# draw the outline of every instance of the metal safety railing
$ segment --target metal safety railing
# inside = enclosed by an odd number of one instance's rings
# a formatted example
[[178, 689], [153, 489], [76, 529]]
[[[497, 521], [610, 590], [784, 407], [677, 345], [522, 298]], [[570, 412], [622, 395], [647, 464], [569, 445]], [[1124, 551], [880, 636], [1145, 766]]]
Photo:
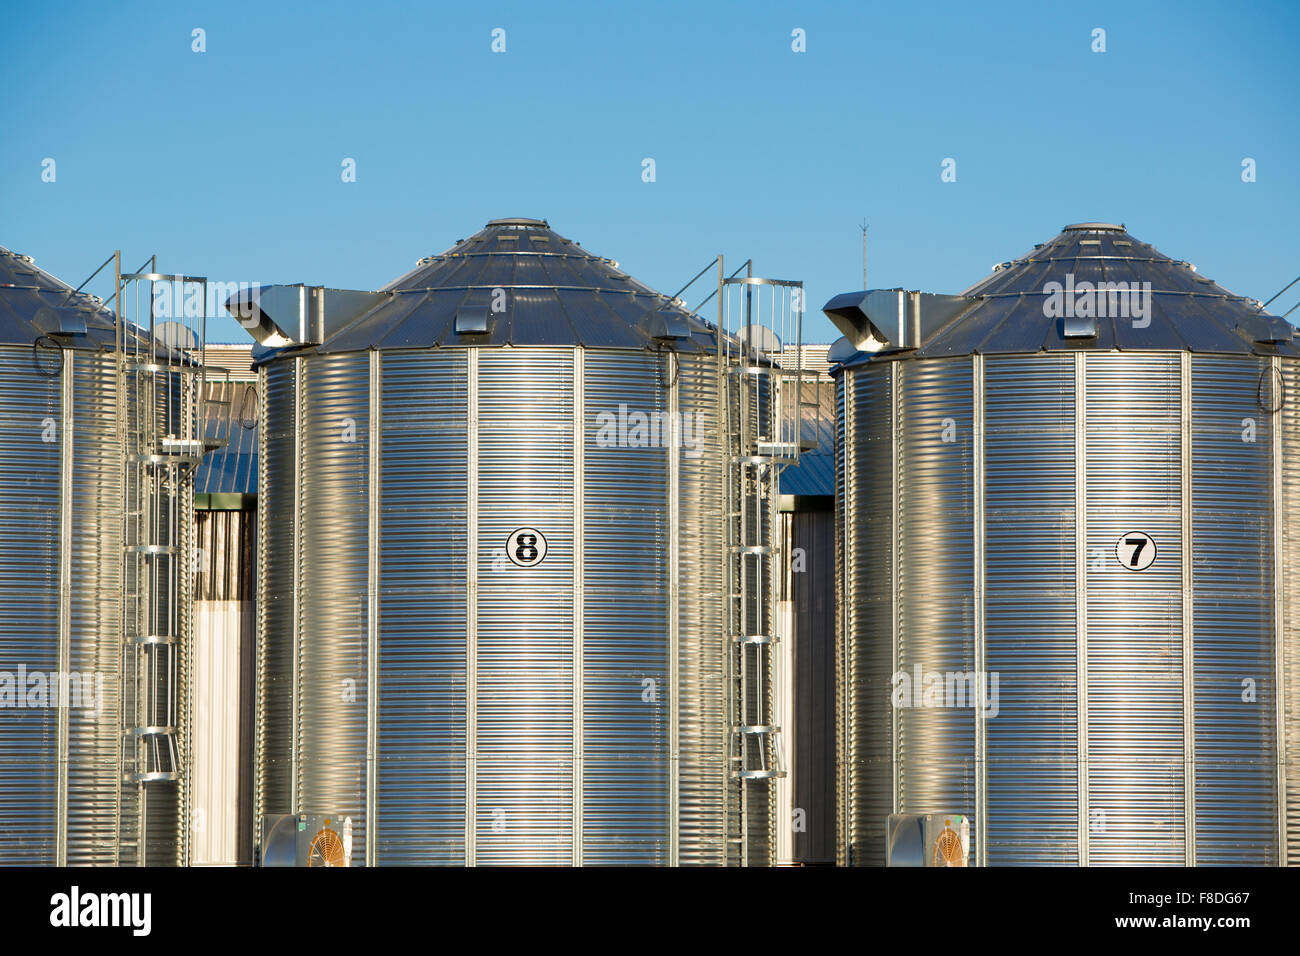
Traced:
[[[778, 532], [779, 474], [785, 467], [797, 464], [806, 442], [802, 434], [804, 405], [801, 354], [803, 290], [800, 282], [726, 274], [718, 258], [718, 356], [726, 463], [726, 572], [730, 743], [728, 755], [730, 776], [738, 782], [737, 805], [729, 835], [736, 862], [745, 865], [766, 865], [775, 844], [776, 802], [773, 783], [786, 776], [781, 727], [776, 716], [782, 712], [777, 583], [783, 557]], [[781, 361], [783, 351], [795, 360]]]
[[[123, 547], [122, 551], [121, 744], [119, 751], [119, 785], [141, 786], [181, 780], [189, 715], [181, 703], [189, 667], [193, 476], [203, 456], [204, 349], [207, 290], [205, 278], [156, 272], [156, 260], [150, 259], [148, 272], [122, 273], [119, 253], [116, 262], [117, 423], [122, 455]], [[119, 821], [120, 836], [145, 833], [142, 821]], [[140, 799], [141, 814], [148, 804]]]

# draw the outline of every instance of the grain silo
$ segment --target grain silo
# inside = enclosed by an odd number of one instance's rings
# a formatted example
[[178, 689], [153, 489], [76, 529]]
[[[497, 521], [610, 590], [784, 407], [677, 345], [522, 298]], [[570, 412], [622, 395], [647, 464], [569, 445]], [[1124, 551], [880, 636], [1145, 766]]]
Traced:
[[1300, 683], [1300, 511], [1300, 364], [1290, 325], [1110, 224], [1084, 222], [1008, 263], [958, 297], [889, 290], [839, 295], [824, 309], [848, 339], [837, 350], [840, 631], [840, 861], [882, 865], [902, 815], [967, 816], [976, 864], [1275, 864], [1300, 861], [1300, 765], [1295, 761]]
[[[374, 293], [275, 285], [238, 300], [260, 352], [259, 606], [256, 807], [263, 864], [711, 864], [767, 862], [772, 839], [769, 782], [777, 777], [773, 722], [767, 669], [732, 671], [736, 648], [765, 660], [770, 642], [757, 632], [728, 639], [728, 447], [717, 329], [534, 219], [501, 219]], [[734, 712], [734, 690], [748, 679], [755, 708]], [[770, 563], [771, 541], [731, 551]]]
[[37, 268], [30, 259], [0, 248], [0, 861], [7, 865], [154, 865], [184, 863], [185, 656], [188, 632], [187, 576], [179, 571], [187, 551], [189, 473], [203, 452], [194, 428], [198, 416], [193, 383], [201, 379], [201, 354], [163, 344], [150, 321], [142, 325], [119, 317], [126, 292], [150, 309], [152, 281], [178, 278], [117, 272], [117, 313]]

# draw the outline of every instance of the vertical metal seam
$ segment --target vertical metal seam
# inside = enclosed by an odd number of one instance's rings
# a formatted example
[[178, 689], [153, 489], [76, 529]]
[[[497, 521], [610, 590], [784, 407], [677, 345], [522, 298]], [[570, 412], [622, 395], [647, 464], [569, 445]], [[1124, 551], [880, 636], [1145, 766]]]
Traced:
[[1090, 807], [1089, 802], [1087, 630], [1087, 453], [1087, 405], [1086, 354], [1078, 351], [1075, 355], [1075, 559], [1076, 617], [1076, 716], [1078, 779], [1077, 794], [1078, 866], [1087, 866], [1089, 862]]
[[846, 599], [850, 577], [851, 552], [848, 547], [849, 536], [849, 515], [854, 513], [850, 500], [846, 454], [852, 421], [849, 397], [854, 371], [841, 370], [840, 393], [837, 397], [837, 415], [842, 416], [843, 439], [836, 444], [836, 486], [840, 499], [840, 524], [836, 531], [839, 538], [839, 558], [836, 570], [836, 591], [838, 631], [835, 642], [836, 660], [835, 704], [837, 712], [836, 771], [837, 818], [836, 861], [839, 866], [849, 865], [851, 859], [850, 836], [849, 781], [851, 770], [848, 761], [852, 749], [849, 745], [850, 723], [848, 709], [854, 679], [847, 655], [849, 603]]
[[[1285, 651], [1287, 610], [1283, 575], [1289, 564], [1282, 528], [1286, 514], [1283, 496], [1282, 461], [1284, 439], [1281, 403], [1274, 399], [1272, 403], [1272, 513], [1274, 612], [1274, 645], [1276, 733], [1275, 756], [1276, 760], [1278, 865], [1288, 866], [1287, 803], [1286, 675]], [[1270, 363], [1271, 383], [1282, 383], [1281, 393], [1286, 394], [1280, 356], [1273, 356]]]
[[721, 477], [722, 512], [720, 519], [723, 600], [725, 609], [722, 623], [723, 663], [724, 725], [721, 743], [722, 757], [721, 786], [722, 798], [722, 831], [724, 843], [724, 865], [731, 864], [736, 858], [731, 836], [731, 810], [733, 798], [743, 791], [743, 785], [733, 773], [732, 764], [736, 702], [735, 665], [732, 645], [734, 609], [732, 597], [733, 577], [731, 552], [732, 534], [731, 440], [730, 386], [727, 380], [726, 324], [724, 258], [720, 254], [717, 258], [717, 315], [715, 334], [717, 423]]
[[268, 554], [267, 536], [269, 529], [267, 514], [268, 490], [268, 468], [267, 464], [268, 442], [267, 394], [269, 375], [264, 365], [258, 372], [258, 453], [259, 465], [257, 479], [258, 483], [256, 581], [256, 600], [254, 638], [255, 671], [254, 719], [253, 800], [252, 845], [260, 848], [260, 820], [266, 812], [264, 789], [267, 785], [264, 758], [266, 742], [264, 687], [266, 683], [266, 650], [267, 638], [265, 624]]
[[367, 661], [367, 717], [364, 861], [366, 866], [377, 865], [376, 851], [378, 818], [376, 813], [377, 783], [378, 686], [379, 625], [380, 499], [381, 438], [382, 434], [382, 364], [380, 350], [370, 350], [370, 368], [368, 448], [368, 572]]
[[465, 838], [465, 865], [474, 867], [476, 859], [476, 832], [477, 672], [478, 502], [478, 348], [470, 348], [467, 352], [467, 539], [466, 671]]
[[572, 420], [573, 470], [573, 510], [572, 609], [573, 623], [572, 678], [573, 733], [572, 740], [572, 806], [571, 829], [572, 862], [574, 866], [582, 866], [582, 835], [584, 763], [583, 689], [584, 685], [584, 585], [584, 471], [585, 467], [584, 446], [585, 383], [584, 350], [576, 346], [573, 350], [573, 397]]
[[293, 559], [292, 649], [291, 672], [292, 679], [290, 752], [289, 811], [294, 814], [300, 811], [298, 769], [300, 744], [300, 669], [302, 581], [301, 571], [303, 510], [302, 505], [302, 445], [304, 373], [305, 368], [303, 357], [294, 358], [294, 419], [293, 423], [294, 461], [294, 511], [292, 535]]
[[1192, 538], [1192, 500], [1193, 488], [1192, 463], [1191, 352], [1183, 351], [1180, 356], [1180, 465], [1181, 477], [1180, 500], [1181, 574], [1182, 603], [1181, 614], [1182, 637], [1183, 697], [1185, 865], [1196, 865], [1195, 802], [1196, 762], [1195, 757], [1195, 699], [1194, 596]]
[[[60, 537], [58, 610], [58, 673], [65, 676], [70, 672], [71, 633], [72, 472], [74, 409], [74, 352], [66, 347], [63, 351], [63, 362], [61, 388]], [[55, 847], [56, 866], [67, 866], [68, 810], [68, 779], [70, 752], [69, 706], [57, 706], [56, 711], [56, 821]]]
[[973, 474], [974, 484], [973, 503], [974, 653], [975, 689], [975, 808], [976, 812], [975, 865], [987, 865], [987, 725], [985, 703], [988, 690], [988, 679], [986, 669], [985, 618], [985, 529], [984, 362], [982, 354], [973, 356], [972, 383], [974, 413], [973, 432]]
[[[117, 571], [122, 585], [117, 603], [118, 625], [121, 636], [125, 637], [127, 599], [125, 583], [128, 579], [126, 551], [128, 518], [127, 513], [128, 490], [126, 452], [127, 446], [127, 412], [128, 394], [123, 335], [124, 331], [121, 303], [122, 287], [120, 249], [114, 252], [114, 296], [120, 305], [115, 311], [114, 379], [115, 393], [115, 436], [118, 446], [119, 495], [124, 505], [117, 526], [119, 551]], [[118, 708], [117, 775], [115, 786], [114, 835], [114, 865], [120, 866], [122, 861], [122, 817], [123, 789], [126, 773], [126, 700], [125, 692], [127, 644], [124, 639], [118, 649], [117, 662]]]
[[675, 368], [668, 391], [669, 419], [672, 424], [672, 439], [669, 443], [668, 479], [669, 541], [669, 622], [669, 810], [669, 866], [680, 865], [680, 560], [680, 391], [680, 364], [675, 352], [668, 352], [664, 360]]
[[[898, 546], [901, 516], [903, 471], [900, 458], [900, 442], [903, 371], [899, 362], [889, 366], [891, 385], [891, 467], [894, 478], [892, 492], [891, 517], [891, 539], [894, 555], [894, 565], [891, 569], [891, 674], [899, 674], [902, 627], [900, 625], [901, 603], [901, 578], [903, 557]], [[899, 734], [900, 715], [897, 707], [891, 706], [891, 734], [892, 796], [893, 814], [902, 812], [899, 754], [900, 747]]]

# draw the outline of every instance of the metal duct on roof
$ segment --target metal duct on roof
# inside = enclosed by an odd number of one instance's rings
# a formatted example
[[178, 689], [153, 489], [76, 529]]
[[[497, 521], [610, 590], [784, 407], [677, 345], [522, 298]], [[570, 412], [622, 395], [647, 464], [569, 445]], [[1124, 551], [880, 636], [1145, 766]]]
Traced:
[[882, 348], [916, 348], [922, 345], [937, 331], [950, 323], [974, 304], [976, 300], [970, 297], [933, 294], [894, 288], [841, 294], [832, 299], [824, 308], [824, 312], [855, 347], [862, 351], [875, 351]]
[[297, 285], [276, 285], [240, 290], [225, 303], [227, 309], [236, 316], [259, 344], [274, 348], [301, 345], [319, 344], [390, 297], [381, 293]]

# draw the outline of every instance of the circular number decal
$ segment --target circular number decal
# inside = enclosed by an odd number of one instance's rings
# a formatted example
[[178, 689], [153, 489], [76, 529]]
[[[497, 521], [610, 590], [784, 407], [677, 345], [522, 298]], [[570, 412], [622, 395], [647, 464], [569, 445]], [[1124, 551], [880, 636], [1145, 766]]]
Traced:
[[507, 542], [507, 555], [510, 561], [518, 567], [529, 568], [537, 566], [545, 558], [547, 551], [547, 543], [543, 534], [534, 528], [521, 528], [512, 533]]
[[1144, 571], [1152, 565], [1157, 555], [1157, 548], [1153, 538], [1142, 532], [1130, 532], [1120, 538], [1116, 546], [1116, 556], [1121, 565], [1130, 571]]

